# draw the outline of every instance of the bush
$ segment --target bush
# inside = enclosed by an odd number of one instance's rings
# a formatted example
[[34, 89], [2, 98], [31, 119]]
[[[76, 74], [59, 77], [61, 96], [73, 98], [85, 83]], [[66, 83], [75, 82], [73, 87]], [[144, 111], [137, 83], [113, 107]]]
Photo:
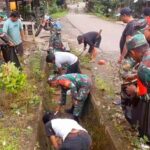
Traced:
[[116, 10], [118, 5], [119, 5], [119, 1], [118, 0], [114, 1], [108, 1], [104, 0], [98, 1], [100, 0], [95, 0], [93, 1], [89, 1], [87, 4], [88, 11], [91, 12], [97, 13], [101, 15], [108, 16], [106, 17], [112, 16], [115, 11]]
[[51, 5], [48, 9], [48, 13], [51, 14], [58, 12], [59, 10], [58, 6], [54, 3], [53, 2], [52, 7]]
[[26, 75], [19, 70], [19, 69], [15, 67], [14, 63], [5, 63], [7, 64], [3, 64], [0, 69], [0, 90], [6, 90], [6, 92], [10, 93], [14, 93], [14, 94], [23, 89], [25, 86], [27, 82], [26, 77]]

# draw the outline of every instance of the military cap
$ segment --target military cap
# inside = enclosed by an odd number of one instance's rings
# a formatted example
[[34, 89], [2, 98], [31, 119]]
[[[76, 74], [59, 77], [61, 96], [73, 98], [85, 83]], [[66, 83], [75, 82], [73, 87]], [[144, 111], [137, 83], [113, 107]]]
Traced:
[[126, 44], [128, 51], [130, 51], [141, 46], [148, 44], [146, 39], [144, 35], [145, 34], [140, 33], [142, 34], [137, 34], [133, 36], [129, 39], [127, 40]]

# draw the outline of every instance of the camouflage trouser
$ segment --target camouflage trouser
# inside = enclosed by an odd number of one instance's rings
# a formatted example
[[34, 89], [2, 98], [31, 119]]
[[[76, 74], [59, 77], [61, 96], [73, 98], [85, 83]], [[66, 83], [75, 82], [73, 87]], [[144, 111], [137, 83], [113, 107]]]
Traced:
[[78, 94], [78, 98], [79, 96], [81, 100], [79, 101], [78, 102], [78, 103], [74, 105], [73, 115], [78, 117], [79, 115], [80, 117], [84, 106], [84, 104], [86, 101], [90, 92], [90, 86], [85, 86], [87, 87], [83, 87], [79, 89]]
[[[90, 92], [91, 85], [86, 85], [88, 86], [82, 87], [78, 90], [78, 96], [80, 99], [81, 100], [77, 102], [79, 103], [74, 105], [73, 115], [78, 117], [79, 116], [81, 115], [84, 105], [85, 102], [88, 97], [88, 96]], [[65, 105], [66, 103], [66, 92], [68, 91], [62, 88], [61, 94], [61, 98], [60, 105]]]

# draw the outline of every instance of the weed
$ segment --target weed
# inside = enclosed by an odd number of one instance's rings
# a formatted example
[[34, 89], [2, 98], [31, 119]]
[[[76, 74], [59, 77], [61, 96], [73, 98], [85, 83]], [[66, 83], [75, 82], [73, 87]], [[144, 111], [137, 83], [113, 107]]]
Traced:
[[38, 53], [34, 54], [32, 58], [30, 58], [30, 66], [32, 70], [33, 77], [34, 77], [39, 80], [42, 80], [44, 76], [44, 74], [42, 74], [41, 67], [41, 55], [38, 51]]
[[0, 72], [0, 89], [3, 90], [4, 90], [9, 93], [15, 94], [17, 93], [25, 87], [26, 83], [26, 75], [17, 68], [15, 67], [14, 63], [5, 63], [7, 64], [3, 64], [1, 67]]
[[19, 138], [20, 129], [16, 128], [4, 128], [4, 127], [0, 129], [0, 144], [1, 150], [19, 150], [19, 144], [18, 146], [19, 140], [18, 136]]
[[33, 95], [29, 101], [30, 106], [31, 105], [35, 105], [34, 106], [39, 104], [41, 100], [41, 98], [37, 95]]
[[67, 15], [68, 13], [68, 11], [67, 10], [63, 10], [58, 12], [52, 14], [52, 16], [51, 14], [52, 18], [57, 19], [57, 18], [61, 18]]
[[111, 95], [109, 96], [113, 97], [115, 96], [115, 93], [113, 87], [108, 83], [99, 77], [97, 77], [95, 78], [95, 82], [97, 89], [98, 89], [107, 93], [109, 94], [107, 95]]

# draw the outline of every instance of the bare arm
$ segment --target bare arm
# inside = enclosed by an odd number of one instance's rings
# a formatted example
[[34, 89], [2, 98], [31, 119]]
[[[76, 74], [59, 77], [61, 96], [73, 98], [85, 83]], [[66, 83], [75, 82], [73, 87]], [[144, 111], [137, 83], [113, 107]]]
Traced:
[[20, 33], [22, 41], [24, 41], [24, 33], [22, 29], [20, 32]]
[[55, 149], [56, 150], [60, 149], [59, 148], [59, 144], [58, 144], [56, 136], [52, 135], [54, 136], [50, 136], [50, 140], [52, 144]]
[[[127, 55], [128, 51], [126, 45], [126, 43], [125, 43], [124, 47], [118, 62], [121, 63], [125, 56]], [[131, 38], [131, 36], [127, 36], [126, 39], [126, 41], [130, 38]]]

